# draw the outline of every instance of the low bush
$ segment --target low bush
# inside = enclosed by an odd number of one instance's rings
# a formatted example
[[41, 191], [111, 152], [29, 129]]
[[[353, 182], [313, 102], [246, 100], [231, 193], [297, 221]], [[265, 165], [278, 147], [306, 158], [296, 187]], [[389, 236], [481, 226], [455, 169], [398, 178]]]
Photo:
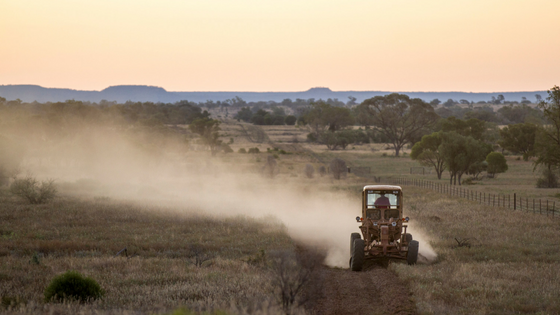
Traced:
[[253, 154], [254, 154], [260, 153], [260, 150], [256, 147], [254, 148], [249, 148], [248, 153]]
[[15, 195], [30, 202], [32, 204], [39, 204], [47, 202], [57, 196], [57, 190], [53, 180], [42, 181], [40, 182], [36, 179], [30, 176], [27, 177], [22, 179], [16, 179], [10, 187], [10, 192]]
[[240, 148], [238, 151], [238, 153], [242, 153], [243, 154], [247, 153], [246, 149], [244, 148]]
[[536, 187], [539, 188], [558, 188], [558, 177], [554, 171], [550, 169], [546, 168], [544, 169], [543, 170], [542, 175], [537, 181]]
[[86, 302], [98, 299], [104, 295], [104, 291], [94, 279], [88, 277], [84, 277], [76, 271], [69, 271], [54, 278], [44, 292], [45, 300], [47, 302], [53, 301], [57, 302], [61, 302], [65, 300], [77, 300], [81, 302]]

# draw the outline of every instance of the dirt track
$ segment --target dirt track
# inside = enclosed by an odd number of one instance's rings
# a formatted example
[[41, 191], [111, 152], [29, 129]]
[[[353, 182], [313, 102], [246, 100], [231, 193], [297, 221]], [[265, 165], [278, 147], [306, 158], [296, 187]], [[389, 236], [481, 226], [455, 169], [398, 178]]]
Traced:
[[371, 266], [364, 271], [360, 272], [352, 272], [347, 269], [335, 269], [322, 267], [317, 274], [315, 284], [309, 288], [308, 294], [313, 296], [308, 307], [309, 314], [324, 315], [334, 314], [338, 315], [371, 314], [417, 314], [415, 304], [411, 299], [408, 288], [394, 273], [380, 266]]

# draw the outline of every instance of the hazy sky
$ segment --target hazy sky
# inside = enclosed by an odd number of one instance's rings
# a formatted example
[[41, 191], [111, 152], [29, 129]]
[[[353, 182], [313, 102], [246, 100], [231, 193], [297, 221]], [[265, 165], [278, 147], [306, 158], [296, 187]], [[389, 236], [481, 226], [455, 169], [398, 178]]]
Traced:
[[99, 90], [112, 85], [131, 84], [160, 86], [170, 91], [299, 91], [318, 86], [325, 86], [337, 90], [446, 91], [519, 91], [544, 90], [560, 84], [560, 0], [229, 0], [0, 0], [0, 84], [36, 84], [48, 87]]

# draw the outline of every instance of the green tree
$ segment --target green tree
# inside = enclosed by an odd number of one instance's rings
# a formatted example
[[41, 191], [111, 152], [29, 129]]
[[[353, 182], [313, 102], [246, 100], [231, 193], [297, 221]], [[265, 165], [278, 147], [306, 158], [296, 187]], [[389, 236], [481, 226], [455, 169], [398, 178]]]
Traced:
[[501, 147], [512, 152], [523, 154], [523, 158], [526, 162], [530, 157], [534, 156], [534, 152], [535, 140], [538, 128], [536, 125], [528, 123], [521, 123], [519, 124], [511, 125], [507, 126], [500, 130], [500, 135], [501, 139], [497, 142]]
[[420, 164], [425, 166], [434, 167], [435, 170], [439, 179], [441, 179], [442, 174], [446, 166], [445, 161], [440, 151], [440, 147], [443, 140], [442, 136], [442, 132], [436, 132], [429, 135], [426, 135], [422, 137], [421, 141], [416, 143], [412, 148], [410, 156], [413, 160], [417, 160]]
[[222, 144], [222, 140], [219, 140], [220, 135], [219, 134], [220, 126], [219, 128], [220, 121], [208, 118], [195, 119], [189, 126], [189, 129], [193, 132], [201, 136], [203, 143], [209, 146], [212, 156], [215, 156], [220, 149]]
[[373, 125], [377, 130], [385, 135], [392, 144], [395, 151], [395, 156], [398, 156], [404, 145], [410, 143], [412, 138], [416, 137], [422, 132], [433, 125], [439, 118], [431, 105], [417, 98], [411, 99], [406, 95], [394, 93], [384, 96], [378, 96], [366, 100], [358, 106], [363, 107], [362, 112], [370, 117]]
[[466, 120], [458, 119], [453, 116], [448, 118], [440, 120], [441, 130], [445, 132], [455, 132], [463, 136], [467, 137], [471, 137], [479, 141], [485, 141], [484, 137], [486, 129], [486, 122], [475, 118], [473, 118]]
[[234, 118], [242, 120], [246, 122], [249, 122], [253, 116], [253, 113], [249, 107], [242, 107], [239, 111], [234, 117]]
[[498, 173], [502, 173], [508, 170], [508, 166], [505, 158], [502, 153], [496, 152], [491, 152], [486, 156], [487, 168], [487, 173], [493, 177]]
[[554, 86], [548, 93], [547, 101], [543, 101], [537, 105], [543, 112], [545, 118], [548, 122], [548, 124], [539, 129], [535, 144], [535, 154], [538, 158], [535, 162], [535, 168], [540, 165], [552, 169], [560, 166], [560, 89], [558, 86]]
[[469, 172], [473, 166], [485, 160], [486, 156], [492, 151], [492, 147], [488, 144], [476, 140], [470, 136], [466, 137], [454, 132], [441, 133], [443, 140], [439, 150], [443, 157], [450, 175], [450, 184], [457, 184], [461, 185], [461, 179], [462, 175]]
[[292, 115], [289, 115], [285, 117], [284, 121], [286, 125], [295, 125], [295, 124], [297, 120], [297, 118], [296, 117]]
[[333, 132], [333, 133], [346, 127], [354, 124], [354, 119], [351, 112], [348, 108], [333, 106], [322, 101], [317, 101], [319, 102], [312, 103], [310, 109], [303, 116], [302, 121], [306, 122], [310, 126], [311, 130], [317, 138], [326, 130]]

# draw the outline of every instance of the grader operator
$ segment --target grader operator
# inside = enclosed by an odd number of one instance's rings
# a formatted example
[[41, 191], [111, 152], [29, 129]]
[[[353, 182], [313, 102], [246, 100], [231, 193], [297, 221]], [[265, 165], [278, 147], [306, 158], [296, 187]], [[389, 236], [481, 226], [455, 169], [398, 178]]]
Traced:
[[352, 233], [350, 242], [350, 269], [353, 271], [361, 271], [366, 260], [385, 259], [389, 259], [406, 260], [411, 265], [417, 262], [419, 245], [418, 241], [413, 240], [411, 234], [407, 233], [407, 227], [408, 217], [403, 218], [403, 195], [401, 186], [377, 185], [364, 186], [362, 193], [362, 217], [356, 217], [357, 222], [362, 224], [360, 227], [361, 233]]

